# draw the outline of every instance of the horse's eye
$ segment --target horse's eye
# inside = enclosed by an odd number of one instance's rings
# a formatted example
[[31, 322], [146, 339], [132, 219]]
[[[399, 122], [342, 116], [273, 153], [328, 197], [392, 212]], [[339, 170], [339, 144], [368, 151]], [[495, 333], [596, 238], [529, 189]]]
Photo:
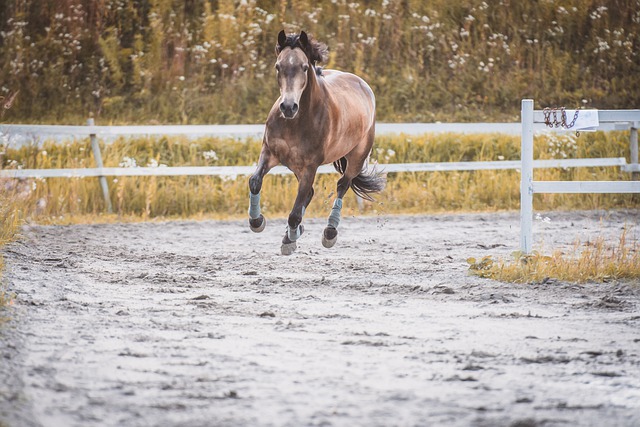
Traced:
[[307, 72], [309, 68], [308, 64], [304, 64], [302, 67], [303, 71], [306, 72]]
[[280, 66], [277, 62], [275, 65], [275, 68], [278, 73], [280, 70]]

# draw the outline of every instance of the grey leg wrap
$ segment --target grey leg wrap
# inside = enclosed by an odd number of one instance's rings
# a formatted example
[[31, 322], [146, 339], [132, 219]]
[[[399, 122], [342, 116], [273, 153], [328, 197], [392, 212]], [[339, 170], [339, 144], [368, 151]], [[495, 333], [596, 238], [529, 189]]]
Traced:
[[[296, 229], [292, 229], [287, 224], [287, 234], [289, 238], [292, 242], [295, 242], [302, 234], [302, 226], [303, 225], [299, 224]], [[306, 209], [306, 208], [302, 207], [302, 215], [303, 217]]]
[[293, 242], [297, 241], [301, 235], [301, 225], [297, 225], [299, 226], [295, 229], [293, 229], [287, 226], [287, 234], [290, 240]]
[[250, 205], [248, 213], [250, 218], [255, 219], [259, 218], [261, 213], [260, 206], [260, 193], [259, 193], [255, 195], [254, 194], [250, 192]]
[[338, 197], [334, 202], [330, 215], [328, 219], [328, 226], [330, 226], [337, 229], [341, 219], [342, 199]]

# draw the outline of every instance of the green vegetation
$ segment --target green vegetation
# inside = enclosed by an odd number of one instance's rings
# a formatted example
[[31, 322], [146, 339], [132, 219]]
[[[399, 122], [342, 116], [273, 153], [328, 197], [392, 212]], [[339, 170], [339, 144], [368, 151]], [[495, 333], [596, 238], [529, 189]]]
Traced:
[[331, 53], [327, 66], [357, 73], [370, 82], [377, 96], [379, 121], [485, 121], [517, 119], [520, 98], [532, 97], [542, 106], [632, 108], [640, 106], [640, 0], [568, 0], [564, 1], [452, 0], [417, 1], [409, 0], [351, 1], [343, 0], [216, 0], [179, 2], [172, 0], [135, 1], [113, 0], [6, 0], [0, 3], [0, 97], [21, 91], [5, 121], [82, 124], [91, 113], [102, 123], [261, 123], [277, 95], [273, 69], [275, 37], [280, 28], [292, 31], [306, 30], [329, 45]]

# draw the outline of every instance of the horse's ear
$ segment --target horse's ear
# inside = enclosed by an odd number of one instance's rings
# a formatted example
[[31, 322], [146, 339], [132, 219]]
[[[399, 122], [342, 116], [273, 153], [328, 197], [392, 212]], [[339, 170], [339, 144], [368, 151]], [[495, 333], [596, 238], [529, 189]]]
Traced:
[[307, 35], [305, 31], [301, 31], [299, 38], [300, 43], [304, 50], [306, 50], [309, 45], [309, 40]]
[[284, 47], [287, 39], [286, 34], [284, 30], [281, 30], [278, 35], [278, 43], [276, 47], [276, 53], [279, 53]]

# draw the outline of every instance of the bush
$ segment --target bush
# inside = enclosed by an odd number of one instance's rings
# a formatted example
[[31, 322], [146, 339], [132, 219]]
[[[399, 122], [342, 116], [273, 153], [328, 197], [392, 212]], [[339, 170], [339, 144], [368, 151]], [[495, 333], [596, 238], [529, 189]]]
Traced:
[[141, 2], [82, 0], [7, 0], [0, 3], [0, 96], [20, 89], [16, 107], [7, 121], [82, 123], [92, 112], [100, 123], [261, 123], [278, 94], [273, 71], [275, 35], [283, 27], [288, 31], [306, 30], [329, 44], [331, 54], [327, 66], [357, 73], [371, 84], [378, 98], [379, 121], [463, 121], [516, 120], [521, 98], [534, 98], [543, 106], [630, 108], [640, 106], [640, 6], [637, 0], [581, 0], [530, 2], [441, 0], [426, 2], [411, 0], [383, 0], [379, 2], [328, 0], [179, 2], [168, 0]]

